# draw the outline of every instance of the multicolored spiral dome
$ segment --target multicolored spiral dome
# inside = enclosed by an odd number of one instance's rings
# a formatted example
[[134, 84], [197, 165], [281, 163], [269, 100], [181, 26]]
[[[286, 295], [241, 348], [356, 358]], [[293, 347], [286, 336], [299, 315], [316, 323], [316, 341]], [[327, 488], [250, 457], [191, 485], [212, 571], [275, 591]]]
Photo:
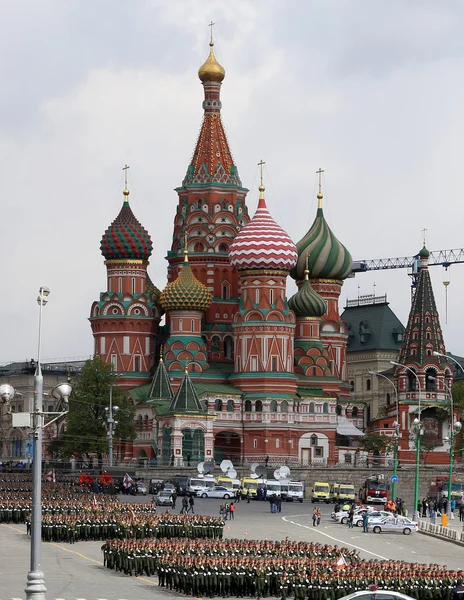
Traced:
[[264, 186], [260, 186], [260, 197], [257, 210], [253, 218], [237, 235], [229, 250], [229, 259], [231, 264], [239, 270], [254, 269], [289, 270], [296, 265], [298, 257], [296, 246], [286, 232], [274, 221], [268, 210], [263, 196]]
[[165, 311], [174, 310], [191, 310], [204, 311], [208, 309], [212, 302], [212, 296], [207, 287], [196, 278], [191, 269], [188, 259], [188, 253], [185, 251], [185, 258], [183, 266], [178, 276], [173, 282], [169, 283], [159, 297], [159, 302]]
[[350, 275], [352, 268], [352, 257], [346, 248], [335, 236], [328, 225], [324, 217], [321, 205], [317, 210], [317, 214], [312, 226], [306, 235], [297, 243], [298, 257], [298, 261], [296, 267], [290, 272], [290, 276], [296, 280], [303, 280], [306, 267], [306, 256], [309, 255], [309, 268], [311, 279], [327, 279], [344, 280]]
[[317, 317], [319, 318], [325, 315], [327, 311], [327, 303], [313, 288], [308, 278], [308, 270], [305, 274], [305, 279], [297, 293], [288, 300], [288, 305], [297, 317]]
[[146, 230], [135, 217], [128, 203], [129, 190], [125, 189], [123, 206], [119, 214], [105, 232], [102, 238], [100, 247], [102, 254], [106, 260], [118, 260], [131, 259], [148, 260], [152, 252], [153, 248], [152, 242], [150, 236]]

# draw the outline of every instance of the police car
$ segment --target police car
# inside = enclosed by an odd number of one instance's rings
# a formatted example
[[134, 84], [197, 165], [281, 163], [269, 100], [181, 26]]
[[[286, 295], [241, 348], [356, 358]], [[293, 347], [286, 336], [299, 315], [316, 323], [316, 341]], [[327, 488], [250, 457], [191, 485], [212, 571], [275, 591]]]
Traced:
[[418, 523], [411, 520], [405, 517], [392, 515], [376, 521], [370, 524], [374, 533], [389, 532], [397, 532], [402, 533], [405, 535], [409, 535], [414, 532], [418, 532]]
[[411, 597], [396, 591], [382, 590], [377, 588], [377, 586], [370, 586], [369, 590], [362, 591], [358, 591], [343, 597], [339, 600], [414, 600]]

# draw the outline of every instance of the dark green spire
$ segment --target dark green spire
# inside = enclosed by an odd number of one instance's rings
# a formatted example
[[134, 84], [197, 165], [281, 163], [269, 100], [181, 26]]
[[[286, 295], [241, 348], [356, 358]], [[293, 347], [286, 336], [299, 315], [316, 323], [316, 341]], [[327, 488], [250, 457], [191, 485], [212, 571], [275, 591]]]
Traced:
[[178, 414], [181, 413], [204, 413], [197, 394], [192, 382], [189, 377], [188, 370], [186, 369], [183, 380], [174, 398], [171, 403], [170, 409], [170, 413]]
[[163, 400], [167, 400], [172, 401], [174, 394], [170, 383], [169, 378], [163, 359], [161, 357], [158, 366], [154, 375], [148, 392], [147, 399], [148, 402]]

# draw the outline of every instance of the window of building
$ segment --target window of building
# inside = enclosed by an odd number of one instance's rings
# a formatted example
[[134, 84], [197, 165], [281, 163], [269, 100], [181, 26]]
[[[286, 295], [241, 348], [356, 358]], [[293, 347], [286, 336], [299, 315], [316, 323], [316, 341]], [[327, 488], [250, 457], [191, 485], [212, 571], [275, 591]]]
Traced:
[[183, 319], [179, 319], [179, 331], [182, 332], [183, 330]]
[[323, 447], [315, 447], [314, 450], [314, 456], [317, 458], [323, 458], [324, 454], [324, 450]]
[[371, 379], [367, 379], [366, 382], [366, 390], [369, 391], [371, 390]]
[[277, 371], [277, 357], [272, 357], [272, 371]]
[[315, 412], [315, 406], [314, 402], [310, 402], [309, 405], [309, 412], [310, 414], [314, 414]]
[[250, 400], [246, 400], [245, 403], [244, 408], [245, 412], [252, 412], [252, 404]]
[[141, 359], [140, 355], [135, 355], [134, 360], [134, 371], [136, 372], [140, 372], [141, 368]]
[[352, 408], [352, 417], [357, 417], [358, 415], [358, 407], [356, 406]]
[[191, 331], [194, 332], [195, 330], [195, 322], [192, 318], [191, 323]]
[[226, 408], [227, 412], [234, 412], [234, 404], [233, 400], [228, 400], [227, 402], [227, 406]]
[[228, 282], [224, 282], [222, 285], [222, 299], [226, 300], [230, 299], [230, 285]]
[[280, 440], [278, 439], [275, 440], [275, 446], [277, 450], [280, 446]]
[[262, 401], [258, 400], [257, 399], [255, 406], [255, 412], [262, 412], [263, 410], [263, 405]]
[[351, 391], [355, 391], [355, 382], [356, 381], [352, 380], [350, 382]]
[[136, 278], [132, 278], [132, 294], [135, 294], [136, 292]]
[[224, 340], [224, 357], [229, 360], [233, 359], [234, 351], [233, 353], [234, 346], [234, 342], [232, 337], [231, 336], [227, 336]]
[[273, 305], [274, 303], [274, 290], [272, 289], [269, 290], [270, 298], [270, 304]]
[[222, 244], [219, 245], [219, 252], [222, 253], [227, 253], [228, 250], [227, 245], [222, 243]]
[[273, 400], [272, 400], [270, 404], [270, 412], [275, 413], [277, 412], [277, 401]]
[[253, 441], [253, 447], [256, 448], [258, 447], [258, 441], [259, 440], [255, 439]]
[[257, 356], [252, 356], [251, 359], [251, 371], [256, 372], [258, 369], [258, 360]]
[[336, 408], [336, 414], [337, 416], [341, 416], [342, 414], [342, 409], [341, 405], [337, 405]]
[[345, 453], [344, 457], [345, 461], [345, 464], [352, 464], [352, 457], [351, 453]]
[[218, 412], [223, 410], [223, 403], [221, 399], [216, 399], [215, 402], [215, 410], [218, 411]]
[[259, 304], [260, 298], [260, 292], [259, 288], [255, 290], [255, 298], [256, 304]]
[[122, 293], [122, 279], [120, 276], [118, 279], [118, 292], [121, 293]]
[[125, 354], [129, 354], [130, 352], [130, 340], [129, 336], [123, 336], [123, 353]]
[[323, 407], [323, 411], [321, 411], [325, 414], [328, 414], [329, 410], [329, 406], [327, 402], [324, 402]]
[[288, 413], [288, 402], [285, 400], [283, 400], [280, 405], [281, 411], [281, 413]]
[[112, 354], [111, 357], [111, 364], [113, 372], [118, 370], [118, 363], [117, 356], [116, 354]]
[[391, 401], [391, 397], [390, 393], [386, 393], [386, 405], [389, 406]]
[[317, 446], [318, 444], [318, 438], [316, 434], [312, 434], [310, 438], [310, 445], [313, 446]]

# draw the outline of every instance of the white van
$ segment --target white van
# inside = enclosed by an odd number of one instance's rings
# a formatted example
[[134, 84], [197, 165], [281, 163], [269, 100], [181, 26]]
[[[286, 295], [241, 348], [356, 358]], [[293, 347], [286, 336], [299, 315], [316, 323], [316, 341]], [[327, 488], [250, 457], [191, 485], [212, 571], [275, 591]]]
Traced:
[[208, 488], [212, 489], [216, 484], [216, 479], [212, 477], [208, 477], [202, 478], [197, 477], [195, 478], [189, 478], [187, 485], [187, 493], [190, 494], [196, 495], [196, 492], [201, 489]]
[[264, 483], [267, 489], [267, 498], [268, 498], [274, 494], [279, 497], [281, 496], [281, 486], [279, 481], [275, 480], [268, 480]]
[[288, 486], [288, 490], [287, 501], [298, 501], [302, 503], [304, 499], [304, 487], [302, 482], [289, 482]]

